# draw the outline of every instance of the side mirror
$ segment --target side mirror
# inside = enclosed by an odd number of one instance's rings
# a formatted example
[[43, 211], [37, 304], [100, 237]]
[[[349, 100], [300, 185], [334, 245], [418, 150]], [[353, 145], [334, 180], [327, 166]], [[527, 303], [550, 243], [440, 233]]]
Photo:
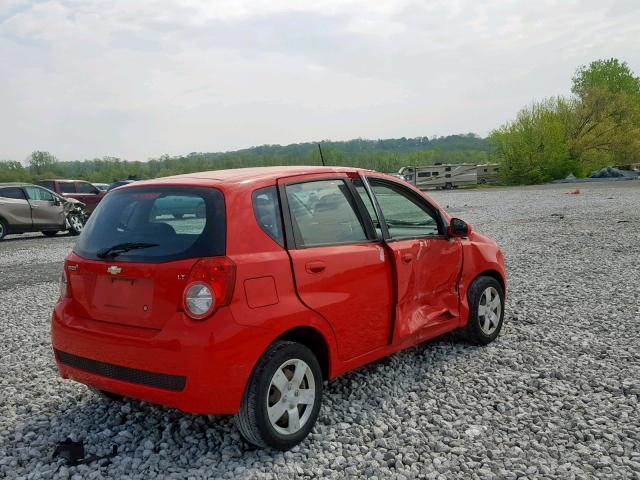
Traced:
[[448, 228], [448, 232], [449, 236], [454, 237], [468, 237], [472, 232], [471, 226], [464, 221], [458, 218], [451, 218], [450, 224]]

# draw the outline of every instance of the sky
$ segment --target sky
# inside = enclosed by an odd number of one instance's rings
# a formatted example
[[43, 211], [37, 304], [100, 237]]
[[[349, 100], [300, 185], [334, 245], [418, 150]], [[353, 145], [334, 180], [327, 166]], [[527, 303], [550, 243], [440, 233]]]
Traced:
[[416, 137], [475, 132], [483, 136], [514, 116], [518, 110], [535, 99], [570, 93], [570, 80], [577, 67], [599, 58], [619, 57], [640, 75], [640, 0], [535, 1], [427, 0], [181, 0], [62, 0], [42, 1], [0, 0], [0, 159], [25, 160], [32, 150], [48, 150], [63, 161], [108, 156], [137, 160], [196, 152], [224, 151], [264, 144], [282, 144], [329, 139]]

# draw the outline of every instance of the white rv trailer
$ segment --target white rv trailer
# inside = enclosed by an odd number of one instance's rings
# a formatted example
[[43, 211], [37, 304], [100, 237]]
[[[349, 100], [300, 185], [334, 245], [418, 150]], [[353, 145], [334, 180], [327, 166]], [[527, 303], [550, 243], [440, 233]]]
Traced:
[[484, 164], [482, 165], [478, 165], [477, 168], [478, 184], [494, 183], [499, 180], [499, 164]]
[[421, 189], [435, 188], [450, 189], [466, 185], [474, 185], [478, 183], [478, 166], [471, 164], [435, 164], [437, 165], [419, 166], [412, 166], [402, 167], [397, 175]]

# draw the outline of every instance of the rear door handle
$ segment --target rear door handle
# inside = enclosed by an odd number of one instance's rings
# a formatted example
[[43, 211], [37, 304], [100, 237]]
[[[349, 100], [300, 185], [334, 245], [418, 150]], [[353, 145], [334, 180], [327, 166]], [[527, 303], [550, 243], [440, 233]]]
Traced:
[[405, 263], [410, 263], [413, 259], [413, 255], [410, 253], [406, 253], [402, 254], [402, 261]]
[[314, 261], [306, 263], [305, 268], [308, 273], [319, 273], [325, 270], [326, 269], [326, 265], [321, 261]]

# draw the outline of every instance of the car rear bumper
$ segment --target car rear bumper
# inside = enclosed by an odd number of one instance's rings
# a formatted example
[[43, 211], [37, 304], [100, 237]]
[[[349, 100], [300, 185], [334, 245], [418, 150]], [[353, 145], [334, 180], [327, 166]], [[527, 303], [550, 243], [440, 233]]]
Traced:
[[238, 411], [246, 383], [257, 358], [270, 342], [270, 333], [262, 328], [241, 326], [234, 321], [228, 308], [223, 308], [208, 320], [197, 322], [191, 320], [180, 312], [176, 312], [161, 330], [140, 329], [92, 320], [74, 315], [72, 299], [63, 299], [54, 308], [51, 327], [52, 343], [60, 375], [95, 388], [154, 403], [176, 408], [186, 412], [212, 414], [230, 414]]

